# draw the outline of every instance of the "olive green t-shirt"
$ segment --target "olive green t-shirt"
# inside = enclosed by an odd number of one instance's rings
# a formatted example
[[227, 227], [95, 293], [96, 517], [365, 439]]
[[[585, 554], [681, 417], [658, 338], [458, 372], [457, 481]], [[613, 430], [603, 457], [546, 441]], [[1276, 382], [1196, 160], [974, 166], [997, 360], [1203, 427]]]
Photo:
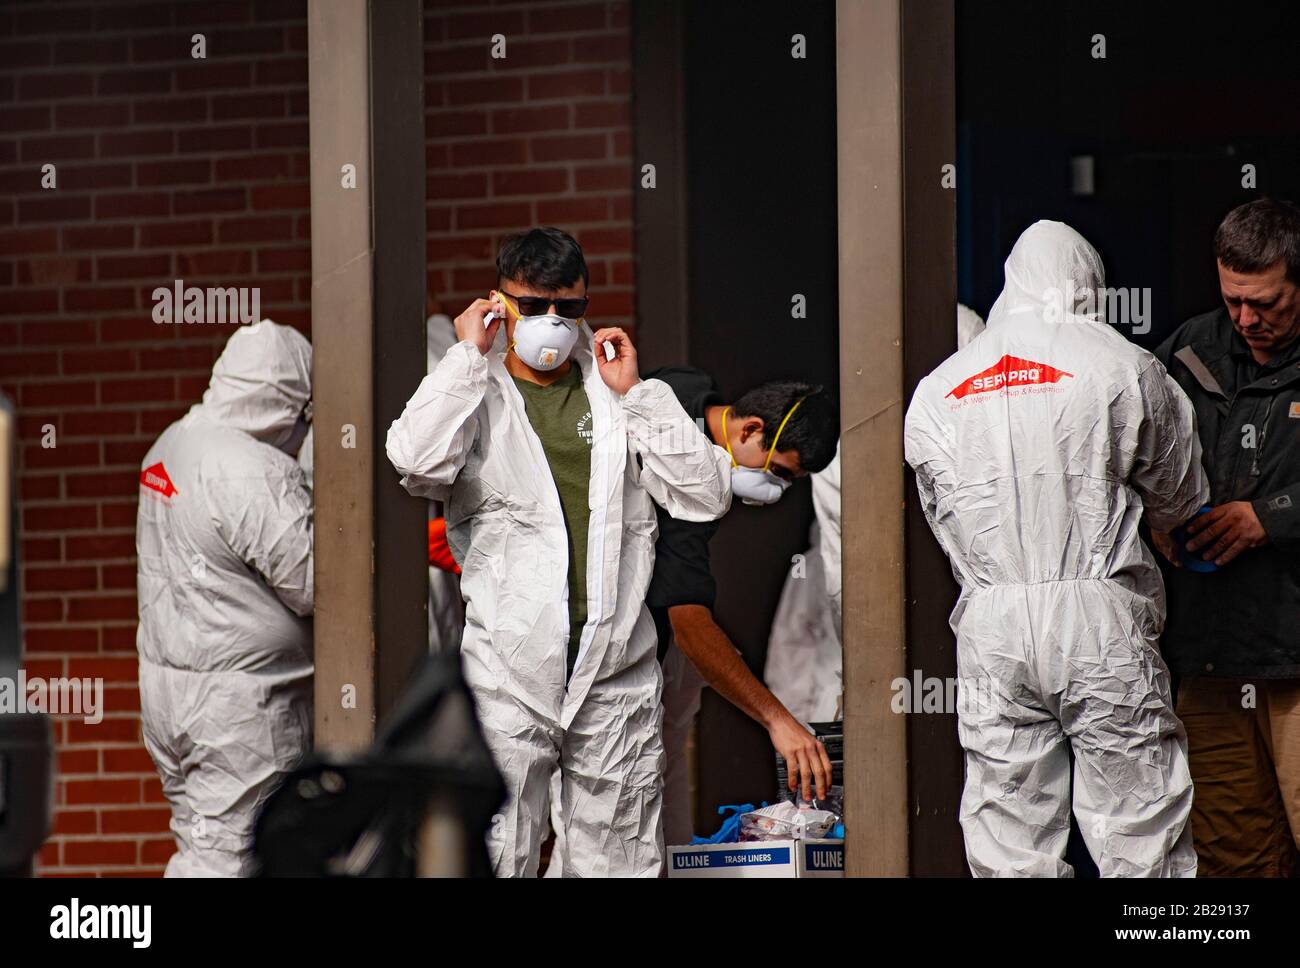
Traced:
[[566, 659], [566, 680], [572, 674], [587, 613], [586, 559], [589, 516], [589, 490], [592, 440], [592, 419], [589, 401], [582, 384], [582, 372], [576, 363], [571, 363], [568, 373], [549, 386], [542, 386], [515, 377], [514, 381], [524, 400], [527, 416], [543, 447], [558, 493], [568, 535], [569, 557], [568, 583], [570, 631]]

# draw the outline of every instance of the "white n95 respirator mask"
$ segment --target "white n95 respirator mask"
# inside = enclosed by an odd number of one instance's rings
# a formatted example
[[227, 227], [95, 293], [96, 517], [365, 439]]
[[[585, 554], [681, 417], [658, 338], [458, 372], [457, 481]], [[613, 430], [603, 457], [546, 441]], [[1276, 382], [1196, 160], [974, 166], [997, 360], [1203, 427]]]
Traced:
[[517, 317], [511, 348], [524, 363], [536, 370], [547, 371], [557, 368], [569, 358], [576, 343], [578, 335], [578, 322], [552, 314]]
[[791, 483], [763, 469], [740, 466], [733, 466], [732, 471], [732, 488], [734, 495], [742, 499], [743, 503], [751, 505], [769, 505], [777, 502]]
[[776, 475], [769, 470], [782, 431], [804, 398], [800, 397], [784, 417], [774, 437], [762, 468], [752, 468], [739, 465], [734, 456], [726, 429], [726, 420], [730, 407], [724, 409], [722, 417], [722, 431], [728, 454], [732, 462], [731, 482], [733, 494], [741, 498], [742, 502], [749, 505], [769, 505], [777, 502], [792, 482]]

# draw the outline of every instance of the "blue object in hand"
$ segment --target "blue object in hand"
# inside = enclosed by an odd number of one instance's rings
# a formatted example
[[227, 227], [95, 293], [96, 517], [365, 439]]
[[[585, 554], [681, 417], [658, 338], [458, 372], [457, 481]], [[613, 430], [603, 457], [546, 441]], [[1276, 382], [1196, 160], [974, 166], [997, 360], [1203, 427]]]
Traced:
[[[1200, 556], [1208, 549], [1204, 547], [1195, 552], [1188, 552], [1186, 545], [1189, 537], [1185, 525], [1173, 529], [1172, 537], [1176, 545], [1179, 561], [1181, 565], [1191, 571], [1201, 573], [1211, 573], [1219, 570], [1217, 565]], [[1201, 508], [1194, 517], [1199, 517], [1213, 509], [1208, 505]]]

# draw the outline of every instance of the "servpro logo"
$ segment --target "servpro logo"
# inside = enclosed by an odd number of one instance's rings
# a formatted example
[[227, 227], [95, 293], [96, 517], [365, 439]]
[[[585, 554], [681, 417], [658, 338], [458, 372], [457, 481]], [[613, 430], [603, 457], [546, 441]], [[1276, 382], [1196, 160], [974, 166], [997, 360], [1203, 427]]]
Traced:
[[142, 470], [141, 475], [141, 485], [168, 498], [172, 497], [177, 491], [161, 461]]
[[950, 391], [946, 396], [960, 400], [968, 395], [1036, 384], [1058, 383], [1063, 377], [1074, 377], [1071, 373], [1043, 364], [1005, 355], [997, 363], [971, 377]]

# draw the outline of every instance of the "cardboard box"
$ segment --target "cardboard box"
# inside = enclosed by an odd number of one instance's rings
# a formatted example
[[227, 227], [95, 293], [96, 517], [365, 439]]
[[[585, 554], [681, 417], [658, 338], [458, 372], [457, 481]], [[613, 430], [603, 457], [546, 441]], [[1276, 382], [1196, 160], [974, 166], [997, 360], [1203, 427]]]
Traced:
[[725, 844], [672, 846], [668, 848], [668, 876], [685, 878], [759, 878], [842, 877], [844, 868], [843, 840], [775, 840]]
[[798, 842], [797, 863], [799, 877], [826, 878], [843, 878], [845, 867], [845, 845], [843, 840], [828, 840], [810, 839]]

